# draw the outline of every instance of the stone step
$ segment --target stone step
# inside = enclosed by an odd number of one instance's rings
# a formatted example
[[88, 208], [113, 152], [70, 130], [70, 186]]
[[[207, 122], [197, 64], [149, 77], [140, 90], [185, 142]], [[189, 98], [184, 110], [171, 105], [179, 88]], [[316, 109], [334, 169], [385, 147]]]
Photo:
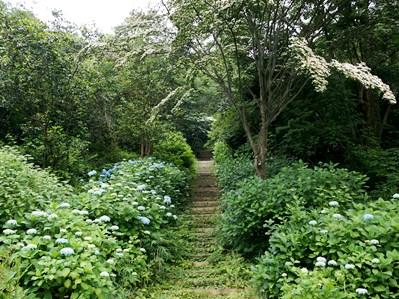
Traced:
[[212, 186], [214, 187], [201, 187], [193, 188], [193, 192], [196, 193], [206, 193], [213, 192], [217, 193], [221, 190], [220, 189], [219, 187]]
[[194, 288], [209, 287], [217, 287], [222, 283], [213, 278], [187, 278], [189, 279], [179, 280], [174, 283], [178, 285]]
[[192, 207], [215, 207], [220, 205], [220, 202], [216, 200], [208, 200], [204, 201], [200, 200], [195, 200], [197, 201], [192, 202]]
[[211, 213], [215, 214], [219, 212], [220, 211], [220, 207], [193, 207], [190, 209], [193, 213], [200, 214], [207, 214]]
[[196, 196], [195, 196], [193, 201], [192, 202], [192, 203], [198, 200], [199, 201], [213, 201], [217, 200], [215, 196], [201, 196], [203, 195], [199, 196], [198, 195]]

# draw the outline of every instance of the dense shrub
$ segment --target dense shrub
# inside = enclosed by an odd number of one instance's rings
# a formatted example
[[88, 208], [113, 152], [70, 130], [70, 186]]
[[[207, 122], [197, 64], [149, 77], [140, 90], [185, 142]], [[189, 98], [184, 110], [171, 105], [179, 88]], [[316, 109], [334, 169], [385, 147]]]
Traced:
[[248, 154], [242, 154], [236, 153], [234, 154], [232, 149], [225, 143], [221, 142], [217, 142], [214, 147], [214, 153], [213, 153], [216, 165], [217, 172], [218, 184], [221, 187], [226, 191], [236, 188], [238, 183], [244, 179], [255, 175], [253, 164], [253, 162]]
[[387, 201], [381, 199], [377, 201], [354, 205], [351, 209], [346, 210], [341, 206], [341, 202], [326, 204], [318, 210], [308, 211], [298, 206], [291, 206], [291, 220], [277, 228], [269, 240], [270, 247], [259, 260], [259, 264], [254, 269], [254, 281], [264, 298], [355, 298], [365, 292], [374, 298], [399, 298], [399, 285], [397, 281], [399, 274], [399, 238], [398, 234], [399, 224], [399, 216], [397, 212], [399, 208], [398, 193], [393, 200]]
[[[26, 298], [117, 298], [129, 290], [133, 296], [140, 295], [140, 289], [152, 279], [156, 262], [158, 269], [174, 253], [182, 250], [176, 236], [171, 233], [178, 220], [175, 207], [185, 200], [188, 193], [188, 175], [176, 167], [152, 159], [121, 162], [97, 175], [97, 171], [89, 171], [90, 179], [81, 194], [76, 195], [71, 192], [71, 188], [58, 182], [56, 178], [30, 164], [14, 150], [7, 148], [0, 152], [4, 162], [0, 167], [7, 166], [3, 170], [0, 191], [2, 195], [0, 202], [7, 210], [2, 210], [2, 233], [0, 237], [0, 291], [9, 297], [20, 295]], [[14, 203], [8, 202], [14, 193]], [[12, 206], [21, 207], [21, 210], [14, 210]]]
[[378, 147], [372, 148], [364, 146], [357, 146], [350, 149], [346, 156], [346, 165], [350, 168], [365, 174], [369, 177], [370, 195], [374, 198], [380, 197], [384, 198], [388, 197], [399, 189], [399, 177], [397, 174], [397, 170], [399, 167], [399, 148], [382, 149]]
[[160, 139], [154, 146], [153, 156], [163, 161], [174, 164], [180, 169], [185, 171], [193, 178], [196, 173], [196, 163], [195, 155], [183, 136], [183, 134], [179, 132], [167, 132], [162, 135]]
[[61, 202], [72, 196], [72, 188], [69, 186], [60, 182], [56, 177], [45, 170], [40, 169], [29, 162], [27, 156], [22, 156], [12, 147], [6, 146], [0, 149], [0, 226], [2, 226], [11, 214], [17, 220], [23, 217], [25, 213], [36, 209], [45, 209], [50, 203], [57, 202]]
[[221, 228], [221, 234], [223, 245], [253, 257], [268, 248], [268, 236], [277, 225], [289, 219], [292, 214], [287, 205], [294, 204], [309, 209], [322, 206], [331, 201], [339, 201], [342, 206], [350, 206], [354, 202], [362, 202], [367, 198], [363, 189], [366, 180], [365, 176], [339, 168], [331, 164], [326, 164], [319, 167], [310, 168], [301, 161], [289, 167], [283, 168], [277, 175], [265, 180], [255, 177], [244, 180], [239, 183], [237, 189], [229, 191], [222, 195], [223, 209]]

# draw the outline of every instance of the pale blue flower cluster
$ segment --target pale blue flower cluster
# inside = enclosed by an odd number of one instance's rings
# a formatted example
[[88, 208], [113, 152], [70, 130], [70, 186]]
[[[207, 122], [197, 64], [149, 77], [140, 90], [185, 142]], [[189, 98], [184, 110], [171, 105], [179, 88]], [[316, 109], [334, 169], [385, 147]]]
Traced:
[[136, 188], [137, 191], [142, 191], [146, 189], [147, 185], [145, 184], [140, 184], [142, 185], [138, 185]]
[[364, 221], [365, 219], [365, 221], [374, 219], [374, 216], [371, 214], [364, 214], [363, 219]]
[[170, 197], [166, 195], [165, 194], [163, 202], [166, 204], [171, 204], [172, 203], [171, 198], [172, 197]]
[[68, 244], [68, 240], [64, 238], [57, 238], [55, 242], [61, 244]]
[[95, 170], [90, 171], [88, 172], [88, 176], [93, 176], [97, 174], [97, 171]]
[[146, 217], [142, 216], [138, 216], [137, 219], [144, 224], [147, 225], [150, 223], [150, 219], [149, 219]]

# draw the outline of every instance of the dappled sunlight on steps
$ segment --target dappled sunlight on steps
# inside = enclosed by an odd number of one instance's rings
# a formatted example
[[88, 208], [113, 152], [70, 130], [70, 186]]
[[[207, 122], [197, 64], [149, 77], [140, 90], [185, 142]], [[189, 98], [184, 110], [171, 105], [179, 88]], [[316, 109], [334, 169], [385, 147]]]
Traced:
[[218, 200], [220, 190], [217, 186], [215, 177], [213, 175], [213, 164], [211, 152], [203, 152], [198, 159], [198, 176], [193, 188], [193, 199], [190, 208], [190, 215], [188, 216], [192, 222], [192, 230], [190, 234], [190, 251], [187, 257], [187, 263], [174, 271], [178, 274], [176, 279], [171, 279], [165, 287], [151, 298], [163, 299], [186, 298], [225, 298], [248, 299], [255, 298], [248, 289], [249, 281], [243, 281], [239, 278], [241, 269], [239, 268], [240, 263], [230, 257], [224, 256], [219, 248], [216, 240], [217, 230], [216, 223], [220, 213], [220, 203]]

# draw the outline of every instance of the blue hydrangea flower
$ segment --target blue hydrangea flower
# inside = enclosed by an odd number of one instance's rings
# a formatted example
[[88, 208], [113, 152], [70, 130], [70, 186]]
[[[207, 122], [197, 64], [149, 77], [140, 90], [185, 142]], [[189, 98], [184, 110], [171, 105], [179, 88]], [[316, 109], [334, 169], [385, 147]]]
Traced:
[[142, 185], [138, 185], [136, 188], [137, 191], [142, 191], [146, 189], [146, 184], [140, 184]]
[[171, 199], [172, 198], [166, 195], [164, 197], [164, 201], [162, 201], [166, 204], [171, 204], [172, 203]]
[[68, 240], [64, 238], [57, 238], [55, 242], [61, 244], [68, 244]]
[[139, 216], [136, 218], [144, 224], [147, 225], [150, 223], [150, 219], [149, 219], [146, 217], [143, 216]]
[[370, 220], [371, 220], [375, 217], [371, 214], [364, 214], [363, 218], [365, 221]]

